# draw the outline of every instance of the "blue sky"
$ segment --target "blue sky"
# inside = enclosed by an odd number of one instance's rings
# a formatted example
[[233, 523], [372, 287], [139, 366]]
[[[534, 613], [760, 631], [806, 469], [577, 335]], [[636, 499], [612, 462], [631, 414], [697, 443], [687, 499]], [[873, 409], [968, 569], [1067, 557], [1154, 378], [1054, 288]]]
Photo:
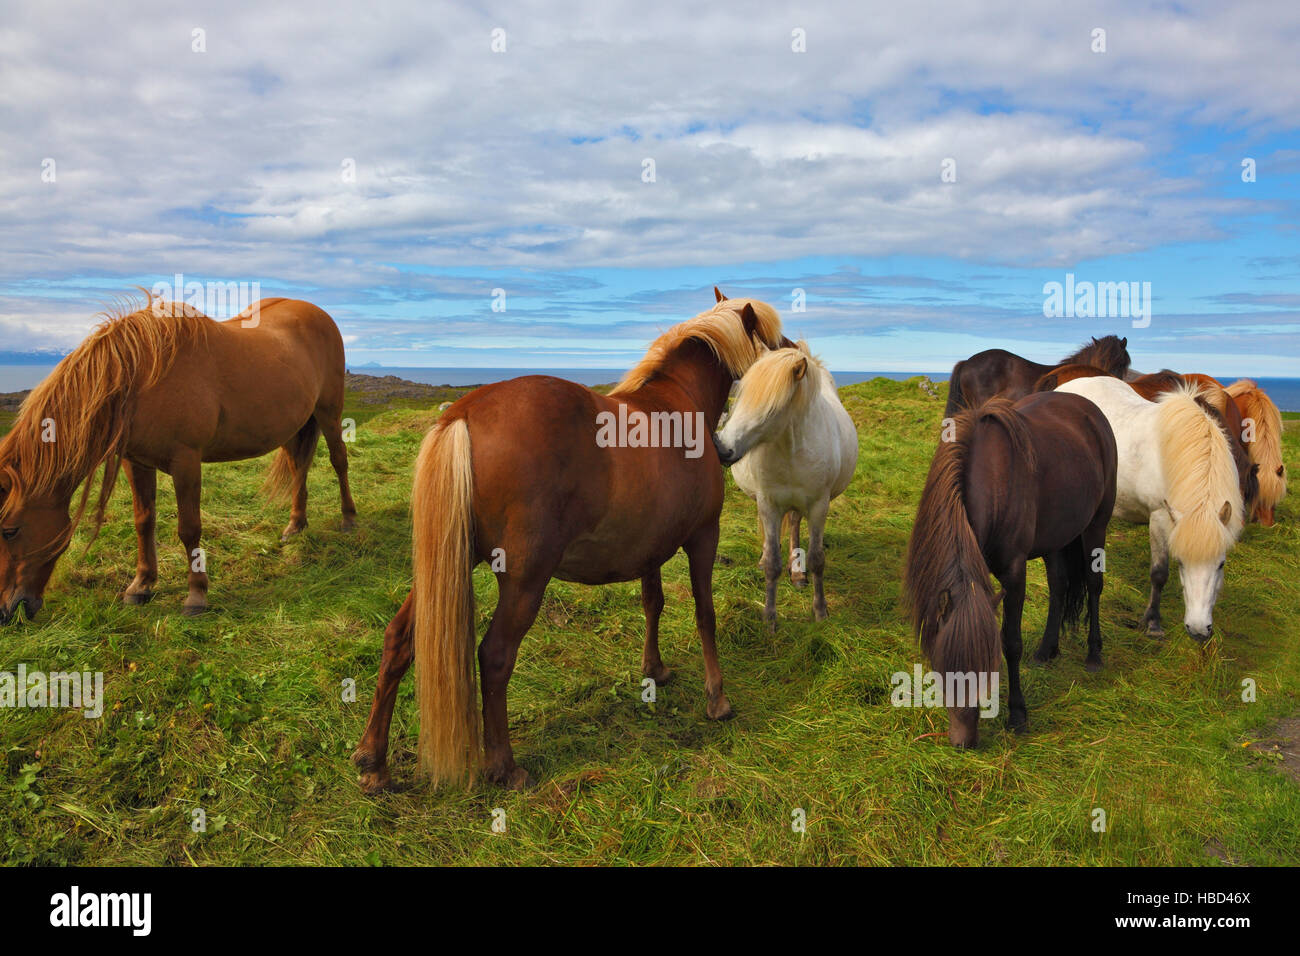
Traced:
[[[941, 370], [977, 350], [998, 345], [1049, 362], [1095, 333], [1128, 334], [1136, 367], [1256, 376], [1300, 375], [1300, 7], [1282, 3], [1041, 5], [996, 1], [977, 5], [753, 4], [742, 16], [689, 3], [310, 4], [131, 4], [132, 16], [110, 16], [92, 4], [7, 3], [0, 37], [0, 350], [65, 349], [77, 343], [115, 293], [184, 275], [188, 281], [259, 283], [262, 294], [307, 297], [336, 317], [354, 364], [507, 367], [627, 367], [658, 331], [711, 305], [712, 287], [769, 300], [835, 369]], [[1123, 317], [1045, 318], [1043, 285], [1069, 274], [1090, 282], [1150, 282], [1153, 318], [1146, 329]], [[1241, 161], [1254, 159], [1257, 180], [1243, 183]], [[493, 311], [493, 289], [505, 290], [506, 311]], [[955, 161], [956, 182], [942, 181], [944, 161]], [[807, 310], [792, 310], [794, 290], [803, 289]], [[493, 51], [493, 30], [504, 30], [505, 50]]]

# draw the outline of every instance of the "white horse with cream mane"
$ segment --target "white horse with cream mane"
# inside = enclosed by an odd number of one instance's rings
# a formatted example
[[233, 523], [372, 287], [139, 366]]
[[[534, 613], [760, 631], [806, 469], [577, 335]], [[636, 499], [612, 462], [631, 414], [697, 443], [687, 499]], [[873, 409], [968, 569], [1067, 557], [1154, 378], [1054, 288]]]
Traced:
[[[833, 378], [820, 360], [812, 356], [802, 340], [793, 347], [778, 349], [760, 356], [741, 379], [734, 406], [722, 430], [713, 436], [722, 462], [731, 466], [737, 485], [757, 502], [766, 582], [765, 618], [771, 631], [776, 629], [775, 589], [782, 569], [781, 540], [782, 519], [791, 514], [791, 569], [797, 585], [805, 566], [814, 584], [814, 615], [818, 621], [828, 617], [822, 584], [825, 561], [823, 535], [830, 502], [848, 487], [857, 464], [858, 442], [855, 426], [839, 399]], [[806, 562], [799, 548], [799, 521], [808, 518], [809, 540]]]
[[1163, 637], [1160, 610], [1161, 591], [1168, 578], [1169, 557], [1178, 561], [1184, 600], [1184, 624], [1190, 636], [1204, 644], [1213, 634], [1213, 609], [1223, 583], [1226, 555], [1242, 532], [1244, 508], [1233, 456], [1223, 429], [1197, 401], [1200, 391], [1193, 385], [1161, 395], [1155, 403], [1145, 400], [1123, 381], [1108, 377], [1079, 378], [1059, 386], [1056, 391], [1076, 393], [1093, 401], [1108, 419], [1118, 445], [1117, 495], [1113, 515], [1130, 521], [1149, 524], [1152, 591], [1143, 622], [1152, 636]]

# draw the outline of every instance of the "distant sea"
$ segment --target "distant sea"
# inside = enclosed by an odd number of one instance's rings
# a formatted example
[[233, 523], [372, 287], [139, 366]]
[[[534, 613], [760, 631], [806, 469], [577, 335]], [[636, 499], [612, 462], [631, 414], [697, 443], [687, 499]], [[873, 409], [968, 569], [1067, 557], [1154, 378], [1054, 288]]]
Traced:
[[[529, 374], [545, 374], [567, 379], [586, 385], [612, 384], [618, 381], [626, 370], [613, 368], [526, 369], [520, 368], [467, 368], [361, 366], [348, 369], [355, 373], [379, 376], [390, 375], [425, 384], [460, 386], [486, 384]], [[0, 393], [17, 391], [32, 388], [48, 374], [54, 365], [0, 365]], [[1283, 411], [1300, 412], [1300, 378], [1275, 378], [1261, 377], [1255, 379]], [[948, 371], [911, 372], [832, 370], [838, 386], [849, 385], [879, 377], [895, 380], [903, 380], [918, 375], [927, 375], [934, 381], [946, 381], [950, 375]], [[1241, 376], [1220, 376], [1221, 381], [1230, 382]]]

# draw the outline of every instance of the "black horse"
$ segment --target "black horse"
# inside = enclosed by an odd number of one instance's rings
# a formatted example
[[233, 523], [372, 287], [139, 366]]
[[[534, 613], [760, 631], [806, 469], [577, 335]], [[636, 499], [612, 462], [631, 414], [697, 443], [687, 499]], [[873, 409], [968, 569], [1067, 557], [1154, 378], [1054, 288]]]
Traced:
[[[1027, 726], [1027, 708], [1020, 684], [1021, 626], [1028, 559], [1044, 558], [1050, 595], [1048, 618], [1036, 659], [1044, 662], [1058, 655], [1060, 623], [1078, 621], [1086, 595], [1089, 618], [1087, 669], [1101, 669], [1101, 640], [1098, 609], [1103, 577], [1098, 562], [1116, 496], [1117, 443], [1107, 419], [1094, 403], [1068, 393], [1034, 393], [1014, 404], [1000, 397], [956, 416], [954, 440], [941, 442], [932, 461], [909, 543], [904, 583], [913, 625], [934, 670], [943, 676], [945, 688], [960, 682], [969, 688], [996, 675], [1000, 665], [997, 605], [1002, 600], [1001, 649], [1007, 660], [1009, 687], [1009, 727], [1020, 732]], [[945, 694], [951, 743], [962, 748], [978, 741], [978, 707]], [[988, 575], [996, 576], [1005, 591], [995, 596]]]
[[955, 364], [951, 375], [945, 417], [952, 418], [963, 408], [975, 408], [994, 395], [1015, 401], [1032, 393], [1038, 380], [1059, 366], [1073, 364], [1093, 366], [1117, 377], [1125, 378], [1132, 362], [1126, 348], [1128, 339], [1108, 334], [1100, 339], [1094, 337], [1074, 354], [1050, 365], [1039, 364], [1002, 349], [985, 350]]

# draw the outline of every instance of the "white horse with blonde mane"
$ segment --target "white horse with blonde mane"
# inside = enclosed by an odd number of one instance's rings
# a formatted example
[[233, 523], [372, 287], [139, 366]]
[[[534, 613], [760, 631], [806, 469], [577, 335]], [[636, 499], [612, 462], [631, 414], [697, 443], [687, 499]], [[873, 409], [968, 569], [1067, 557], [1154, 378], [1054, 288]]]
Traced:
[[1204, 644], [1213, 634], [1213, 609], [1223, 583], [1226, 555], [1242, 532], [1244, 507], [1233, 456], [1224, 430], [1196, 400], [1201, 392], [1194, 384], [1163, 394], [1154, 403], [1144, 399], [1122, 380], [1108, 377], [1076, 378], [1055, 390], [1078, 394], [1093, 401], [1108, 419], [1118, 443], [1117, 494], [1113, 515], [1132, 522], [1149, 524], [1151, 555], [1151, 596], [1143, 621], [1150, 636], [1164, 637], [1159, 606], [1171, 556], [1178, 561], [1184, 599], [1184, 624], [1191, 637]]
[[[830, 502], [848, 487], [857, 464], [858, 442], [855, 426], [839, 399], [832, 376], [821, 361], [812, 356], [802, 340], [793, 347], [777, 349], [760, 356], [741, 379], [732, 413], [714, 439], [722, 462], [731, 466], [737, 485], [757, 502], [766, 582], [765, 619], [773, 632], [776, 627], [775, 594], [782, 567], [780, 536], [783, 516], [791, 514], [791, 577], [806, 569], [814, 584], [814, 616], [818, 621], [828, 617], [822, 584], [825, 561], [823, 535]], [[806, 560], [799, 547], [799, 521], [808, 518], [809, 544]]]

